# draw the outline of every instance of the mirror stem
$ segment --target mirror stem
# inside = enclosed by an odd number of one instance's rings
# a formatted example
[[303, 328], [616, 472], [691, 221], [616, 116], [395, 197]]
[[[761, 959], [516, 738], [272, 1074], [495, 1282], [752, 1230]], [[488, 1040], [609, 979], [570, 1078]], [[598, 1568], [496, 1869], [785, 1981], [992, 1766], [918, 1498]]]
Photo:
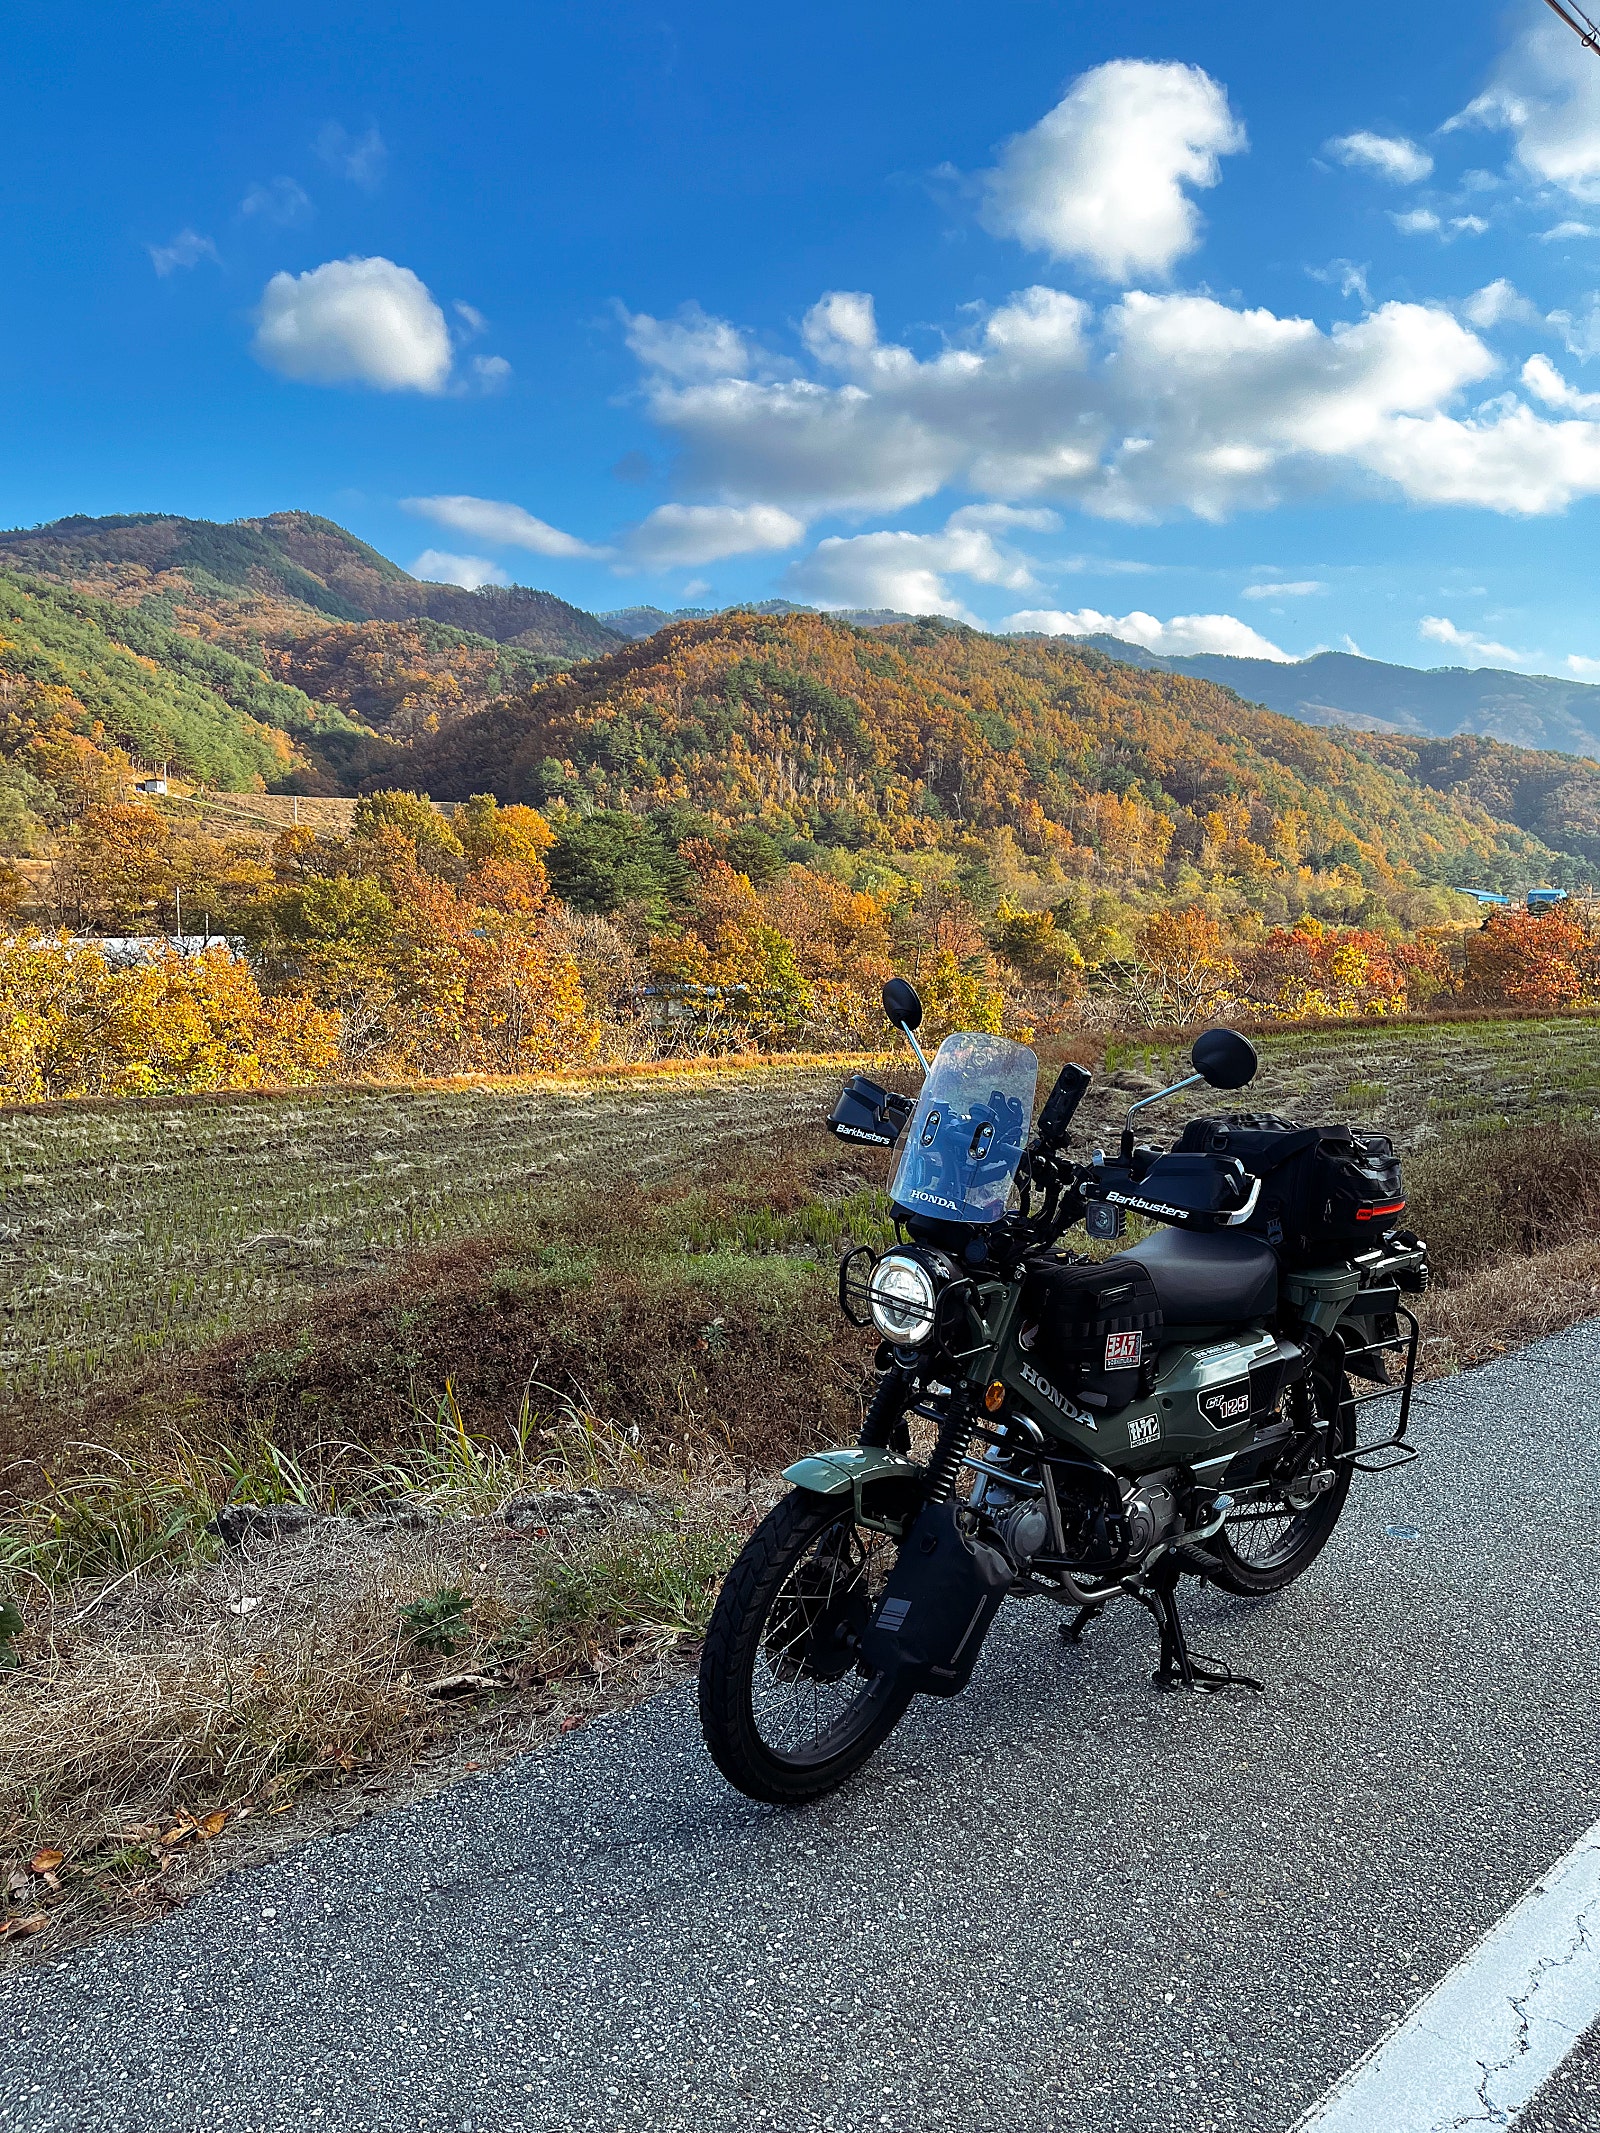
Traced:
[[897, 1025], [911, 1046], [921, 1065], [925, 1077], [931, 1072], [931, 1068], [914, 1032], [909, 1025], [902, 1023]]
[[1193, 1073], [1178, 1082], [1135, 1102], [1128, 1107], [1128, 1116], [1142, 1109], [1203, 1080], [1205, 1077], [1198, 1073]]

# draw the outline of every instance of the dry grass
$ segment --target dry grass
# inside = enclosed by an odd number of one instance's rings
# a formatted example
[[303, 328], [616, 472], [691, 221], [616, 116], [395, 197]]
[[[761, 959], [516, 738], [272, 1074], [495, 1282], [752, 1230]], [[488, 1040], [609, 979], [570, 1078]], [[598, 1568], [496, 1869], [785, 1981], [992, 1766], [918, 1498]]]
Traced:
[[[338, 1092], [336, 1099], [145, 1106], [0, 1120], [14, 1167], [43, 1146], [49, 1188], [22, 1250], [92, 1284], [70, 1307], [87, 1348], [107, 1323], [120, 1374], [79, 1398], [13, 1410], [33, 1453], [5, 1478], [14, 1509], [0, 1544], [0, 1601], [21, 1609], [15, 1670], [0, 1676], [0, 1836], [13, 1920], [46, 1919], [9, 1951], [26, 1959], [180, 1899], [221, 1865], [418, 1782], [438, 1782], [646, 1687], [692, 1651], [722, 1567], [785, 1458], [856, 1427], [869, 1347], [833, 1309], [833, 1266], [845, 1243], [884, 1236], [884, 1196], [814, 1123], [834, 1074], [768, 1078], [741, 1070], [658, 1089]], [[1600, 1026], [1571, 1019], [1271, 1038], [1252, 1105], [1384, 1126], [1407, 1147], [1407, 1188], [1443, 1279], [1424, 1303], [1427, 1374], [1459, 1369], [1600, 1310]], [[325, 1186], [329, 1228], [276, 1231], [305, 1245], [265, 1271], [243, 1309], [129, 1367], [114, 1330], [163, 1250], [200, 1267], [239, 1253], [240, 1229]], [[1113, 1049], [1081, 1137], [1110, 1141], [1122, 1108], [1171, 1058], [1158, 1047]], [[213, 1528], [219, 1510], [242, 1504], [319, 1514], [298, 1536], [226, 1545]], [[501, 1516], [508, 1499], [594, 1489], [614, 1515], [519, 1526]], [[108, 1225], [110, 1205], [139, 1238], [114, 1281]], [[12, 1323], [38, 1327], [39, 1297], [23, 1292]]]

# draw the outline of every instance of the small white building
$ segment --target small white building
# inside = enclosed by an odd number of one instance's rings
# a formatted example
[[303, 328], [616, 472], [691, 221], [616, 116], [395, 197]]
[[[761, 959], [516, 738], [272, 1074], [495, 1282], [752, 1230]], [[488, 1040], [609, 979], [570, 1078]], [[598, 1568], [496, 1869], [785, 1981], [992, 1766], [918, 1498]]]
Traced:
[[168, 784], [166, 777], [157, 775], [136, 781], [134, 789], [139, 793], [148, 796], [167, 796]]

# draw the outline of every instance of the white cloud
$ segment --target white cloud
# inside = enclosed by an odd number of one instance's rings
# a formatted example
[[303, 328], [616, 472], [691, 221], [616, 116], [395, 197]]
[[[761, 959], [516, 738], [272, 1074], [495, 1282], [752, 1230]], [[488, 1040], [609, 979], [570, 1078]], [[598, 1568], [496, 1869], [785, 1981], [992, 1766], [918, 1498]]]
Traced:
[[1539, 234], [1537, 241], [1545, 243], [1600, 236], [1600, 230], [1594, 225], [1576, 220], [1568, 219]]
[[1200, 241], [1201, 217], [1184, 187], [1207, 188], [1219, 182], [1219, 157], [1245, 148], [1245, 135], [1230, 110], [1225, 89], [1199, 68], [1173, 63], [1117, 59], [1084, 73], [1039, 124], [1005, 143], [995, 168], [985, 174], [984, 222], [990, 230], [1062, 259], [1074, 260], [1119, 283], [1136, 273], [1164, 274]]
[[370, 125], [362, 135], [354, 136], [339, 124], [331, 122], [322, 128], [317, 141], [317, 152], [327, 164], [363, 190], [375, 191], [382, 180], [387, 162], [388, 151], [376, 125]]
[[779, 551], [795, 546], [805, 536], [805, 522], [776, 506], [759, 504], [745, 506], [668, 503], [657, 508], [629, 533], [626, 545], [629, 556], [646, 568], [696, 567], [732, 556]]
[[1504, 322], [1542, 324], [1542, 315], [1531, 302], [1520, 294], [1509, 280], [1502, 277], [1478, 290], [1461, 305], [1462, 314], [1472, 326], [1486, 331]]
[[422, 281], [412, 272], [383, 257], [351, 258], [327, 263], [298, 276], [281, 271], [269, 281], [261, 302], [253, 351], [264, 365], [291, 379], [318, 384], [362, 383], [384, 390], [443, 391], [449, 379], [452, 349], [443, 313]]
[[440, 495], [402, 499], [402, 508], [448, 528], [491, 543], [517, 547], [545, 557], [567, 560], [604, 558], [613, 553], [610, 549], [592, 546], [534, 516], [516, 504], [463, 495]]
[[1293, 658], [1239, 619], [1225, 614], [1177, 616], [1166, 622], [1140, 610], [1118, 618], [1087, 608], [1078, 611], [1026, 610], [1009, 616], [999, 627], [1006, 632], [1078, 637], [1108, 635], [1167, 657], [1212, 654], [1261, 658], [1291, 664]]
[[1322, 268], [1309, 267], [1305, 270], [1314, 279], [1338, 288], [1343, 297], [1357, 296], [1364, 308], [1371, 309], [1372, 303], [1367, 264], [1337, 257]]
[[461, 300], [455, 300], [451, 307], [461, 322], [467, 338], [477, 337], [487, 330], [488, 322], [484, 314], [474, 306]]
[[1430, 209], [1420, 208], [1403, 212], [1392, 212], [1390, 218], [1397, 230], [1403, 234], [1437, 234], [1443, 228], [1439, 216]]
[[512, 582], [508, 574], [490, 559], [429, 549], [423, 552], [410, 566], [410, 574], [415, 578], [445, 583], [471, 590], [487, 585], [504, 586]]
[[217, 264], [219, 255], [213, 241], [186, 227], [166, 244], [146, 247], [157, 275], [165, 279], [176, 270], [192, 268], [205, 258]]
[[1554, 185], [1583, 201], [1600, 201], [1600, 66], [1575, 36], [1548, 13], [1541, 18], [1529, 7], [1523, 28], [1499, 61], [1491, 87], [1452, 120], [1445, 130], [1474, 124], [1508, 130], [1513, 135], [1517, 162], [1533, 179]]
[[[1209, 296], [1132, 292], [1099, 313], [1057, 291], [1024, 290], [927, 361], [878, 337], [867, 297], [835, 291], [807, 316], [803, 334], [821, 375], [648, 376], [645, 390], [654, 419], [681, 444], [680, 475], [688, 491], [736, 504], [768, 503], [809, 518], [825, 510], [894, 511], [953, 487], [1012, 504], [1074, 503], [1097, 516], [1139, 522], [1186, 511], [1210, 519], [1341, 489], [1526, 514], [1555, 512], [1600, 488], [1600, 423], [1548, 419], [1512, 394], [1465, 412], [1461, 397], [1500, 368], [1487, 345], [1441, 305], [1394, 302], [1325, 332], [1310, 320], [1233, 307]], [[1600, 347], [1600, 316], [1551, 320], [1576, 348]], [[1511, 316], [1516, 291], [1493, 284], [1472, 301], [1482, 315]]]
[[1324, 593], [1329, 589], [1325, 582], [1313, 580], [1301, 580], [1285, 582], [1264, 582], [1248, 585], [1243, 589], [1244, 597], [1252, 599], [1292, 598], [1303, 597]]
[[1592, 681], [1600, 678], [1600, 660], [1576, 654], [1568, 654], [1565, 659], [1564, 664], [1575, 677], [1581, 680]]
[[1524, 364], [1521, 375], [1523, 386], [1545, 405], [1567, 412], [1589, 414], [1600, 412], [1600, 394], [1579, 392], [1564, 379], [1547, 357], [1537, 353]]
[[730, 323], [708, 316], [697, 303], [690, 302], [683, 305], [674, 320], [660, 320], [648, 315], [623, 313], [627, 346], [647, 370], [678, 380], [745, 376], [750, 359], [744, 339]]
[[314, 212], [310, 197], [293, 177], [279, 176], [266, 183], [252, 183], [241, 203], [240, 212], [275, 226], [289, 226], [305, 219]]
[[1326, 145], [1327, 151], [1348, 167], [1361, 169], [1395, 183], [1412, 184], [1428, 177], [1433, 171], [1433, 158], [1408, 138], [1383, 135], [1368, 131], [1358, 131], [1329, 141]]
[[470, 370], [481, 391], [490, 392], [501, 390], [508, 382], [512, 373], [512, 367], [508, 360], [498, 355], [482, 355], [472, 358]]
[[975, 617], [944, 581], [952, 575], [1018, 592], [1034, 585], [1028, 562], [998, 546], [989, 527], [957, 511], [940, 533], [881, 532], [822, 540], [812, 555], [792, 566], [787, 581], [792, 592], [825, 608], [888, 608], [916, 614], [942, 614], [970, 622]]
[[1516, 666], [1527, 664], [1528, 655], [1469, 631], [1463, 631], [1446, 617], [1423, 617], [1419, 625], [1419, 633], [1424, 639], [1467, 652], [1491, 664]]

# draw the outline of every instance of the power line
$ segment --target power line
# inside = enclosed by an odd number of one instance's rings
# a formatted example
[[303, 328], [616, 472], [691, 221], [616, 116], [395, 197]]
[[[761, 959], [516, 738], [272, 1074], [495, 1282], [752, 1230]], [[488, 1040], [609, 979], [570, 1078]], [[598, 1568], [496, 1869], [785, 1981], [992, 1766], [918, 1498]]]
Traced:
[[1586, 47], [1600, 56], [1600, 29], [1573, 0], [1545, 0], [1547, 4], [1568, 27], [1572, 29]]

